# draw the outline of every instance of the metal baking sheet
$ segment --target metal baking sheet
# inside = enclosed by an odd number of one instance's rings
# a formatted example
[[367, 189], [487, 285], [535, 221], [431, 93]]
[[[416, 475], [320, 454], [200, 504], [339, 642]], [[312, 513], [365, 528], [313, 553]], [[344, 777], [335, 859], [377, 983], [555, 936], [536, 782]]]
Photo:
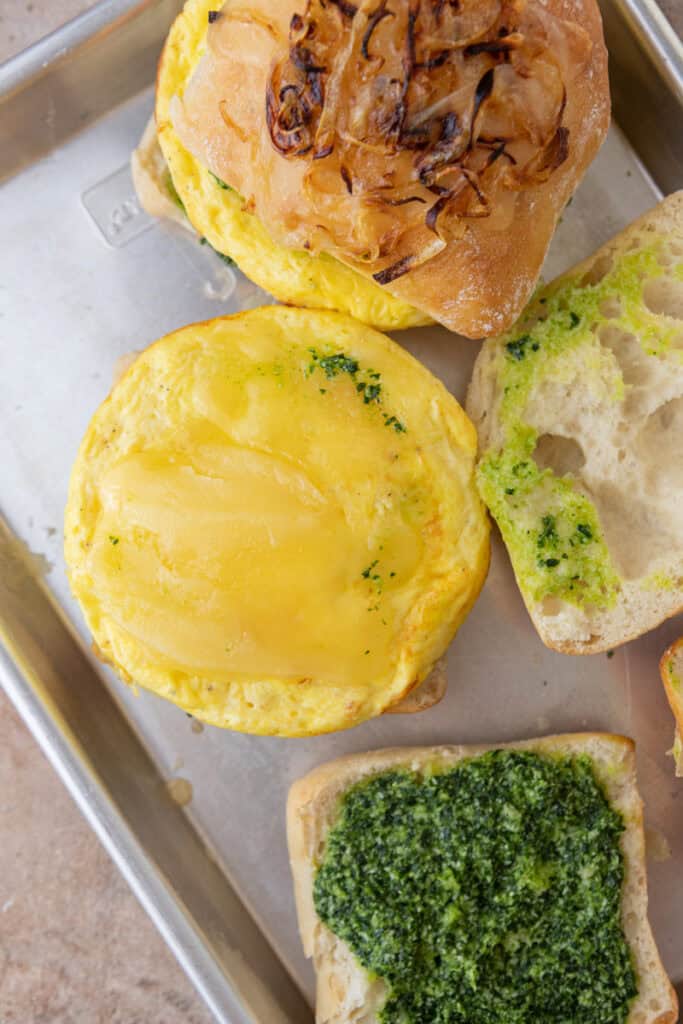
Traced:
[[[651, 918], [664, 961], [675, 983], [683, 983], [683, 783], [675, 780], [669, 750], [673, 728], [656, 667], [664, 646], [683, 632], [683, 616], [609, 656], [573, 658], [545, 650], [528, 620], [503, 549], [497, 541], [485, 591], [447, 655], [448, 695], [438, 707], [419, 715], [385, 717], [347, 732], [308, 740], [254, 738], [196, 725], [183, 712], [149, 694], [129, 691], [92, 657], [82, 621], [67, 589], [62, 554], [62, 518], [70, 466], [90, 415], [108, 392], [119, 359], [182, 324], [261, 303], [264, 295], [180, 229], [154, 223], [138, 208], [128, 169], [128, 158], [151, 111], [155, 59], [178, 2], [106, 2], [0, 69], [0, 448], [0, 508], [10, 528], [0, 527], [0, 677], [5, 688], [215, 1015], [230, 1024], [303, 1024], [312, 1020], [313, 976], [300, 951], [285, 847], [284, 806], [289, 783], [315, 765], [338, 754], [389, 745], [506, 740], [564, 730], [603, 729], [630, 734], [637, 740], [639, 779], [657, 855], [649, 864]], [[648, 0], [604, 0], [617, 123], [562, 220], [545, 269], [548, 278], [587, 254], [667, 192], [683, 185], [683, 55], [678, 40]], [[462, 399], [478, 346], [433, 327], [396, 336]], [[164, 784], [175, 777], [191, 783], [192, 801], [180, 808]]]

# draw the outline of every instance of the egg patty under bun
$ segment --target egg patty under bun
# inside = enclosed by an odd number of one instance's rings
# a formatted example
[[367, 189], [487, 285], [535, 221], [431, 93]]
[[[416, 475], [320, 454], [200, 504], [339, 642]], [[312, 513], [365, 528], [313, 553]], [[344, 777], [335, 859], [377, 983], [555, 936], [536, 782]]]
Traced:
[[159, 64], [155, 112], [159, 142], [170, 172], [173, 185], [194, 228], [218, 251], [231, 257], [249, 278], [280, 301], [293, 305], [342, 311], [386, 331], [430, 323], [430, 318], [327, 254], [313, 256], [302, 248], [292, 249], [277, 243], [263, 222], [249, 210], [245, 201], [234, 189], [227, 188], [181, 144], [171, 121], [170, 110], [172, 96], [182, 95], [205, 49], [209, 12], [216, 7], [215, 0], [188, 0], [171, 29]]
[[609, 121], [607, 61], [597, 0], [380, 0], [232, 0], [210, 11], [208, 3], [190, 0], [172, 30], [161, 64], [157, 105], [158, 130], [175, 186], [193, 224], [219, 249], [234, 257], [248, 276], [286, 302], [342, 309], [378, 326], [401, 326], [431, 318], [470, 338], [502, 332], [517, 318], [533, 289], [560, 214], [604, 138]]

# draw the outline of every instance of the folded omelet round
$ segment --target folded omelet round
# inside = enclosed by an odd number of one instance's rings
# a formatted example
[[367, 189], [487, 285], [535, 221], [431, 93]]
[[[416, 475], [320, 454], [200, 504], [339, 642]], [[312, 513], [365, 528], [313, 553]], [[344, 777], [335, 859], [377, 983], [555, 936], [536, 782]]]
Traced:
[[292, 249], [277, 243], [261, 220], [246, 209], [244, 200], [235, 190], [226, 187], [183, 146], [174, 129], [171, 117], [171, 101], [174, 96], [181, 96], [205, 50], [209, 14], [216, 6], [216, 0], [188, 0], [171, 29], [159, 64], [155, 111], [159, 142], [176, 192], [192, 225], [219, 252], [230, 256], [251, 280], [282, 302], [314, 308], [340, 310], [381, 329], [390, 330], [432, 323], [430, 317], [327, 254], [312, 256], [303, 249]]
[[95, 415], [84, 438], [72, 473], [65, 523], [65, 551], [71, 587], [82, 608], [100, 654], [127, 680], [156, 692], [209, 723], [250, 733], [302, 736], [350, 727], [396, 704], [426, 677], [474, 603], [489, 565], [489, 525], [473, 481], [477, 434], [461, 407], [436, 378], [391, 339], [339, 313], [268, 307], [186, 327], [158, 341], [136, 359]]

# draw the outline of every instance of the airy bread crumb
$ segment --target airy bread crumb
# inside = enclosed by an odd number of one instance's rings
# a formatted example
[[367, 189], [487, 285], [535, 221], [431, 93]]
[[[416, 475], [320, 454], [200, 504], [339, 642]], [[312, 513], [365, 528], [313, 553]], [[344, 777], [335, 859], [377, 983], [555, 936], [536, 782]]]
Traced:
[[[476, 363], [466, 406], [479, 431], [480, 460], [507, 449], [510, 429], [501, 412], [510, 360], [504, 346], [525, 343], [526, 333], [544, 325], [544, 304], [569, 288], [576, 302], [604, 280], [605, 295], [592, 323], [568, 321], [564, 332], [566, 341], [538, 372], [519, 412], [519, 421], [537, 436], [530, 463], [566, 482], [594, 508], [618, 585], [618, 596], [613, 606], [580, 601], [578, 585], [575, 600], [553, 594], [538, 597], [520, 569], [519, 553], [499, 521], [527, 608], [545, 645], [572, 654], [603, 652], [640, 635], [683, 609], [683, 465], [680, 442], [683, 426], [683, 191], [664, 200], [589, 258], [542, 291], [520, 321], [513, 335], [486, 342]], [[636, 282], [624, 283], [623, 262], [638, 254], [642, 257]], [[502, 506], [514, 529], [522, 524], [513, 502], [502, 497]], [[527, 351], [518, 351], [517, 359], [528, 359]]]

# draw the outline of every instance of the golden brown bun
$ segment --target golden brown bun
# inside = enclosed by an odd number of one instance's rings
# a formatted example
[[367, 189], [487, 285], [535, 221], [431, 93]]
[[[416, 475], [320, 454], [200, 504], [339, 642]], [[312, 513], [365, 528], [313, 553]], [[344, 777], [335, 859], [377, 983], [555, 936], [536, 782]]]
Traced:
[[[386, 210], [372, 237], [377, 246], [365, 251], [362, 237], [354, 247], [351, 237], [367, 211], [342, 186], [337, 173], [330, 194], [322, 186], [308, 189], [304, 179], [312, 159], [284, 156], [273, 145], [266, 109], [271, 69], [286, 53], [288, 26], [303, 5], [297, 0], [251, 0], [233, 13], [228, 6], [210, 30], [208, 54], [183, 93], [171, 106], [172, 126], [187, 150], [244, 198], [245, 204], [281, 245], [334, 255], [367, 278], [377, 278], [407, 252], [426, 252], [425, 233], [437, 249], [440, 241], [426, 226], [423, 212], [406, 234], [422, 240], [414, 246], [393, 240], [394, 227], [428, 206], [397, 205], [388, 219]], [[385, 290], [454, 330], [474, 338], [501, 332], [514, 322], [532, 292], [559, 216], [604, 138], [610, 120], [606, 54], [599, 11], [595, 0], [529, 0], [528, 9], [553, 26], [549, 37], [552, 56], [562, 68], [567, 100], [561, 116], [568, 142], [568, 157], [541, 183], [504, 192], [509, 202], [502, 217], [497, 187], [490, 193], [494, 216], [467, 215], [465, 234], [449, 240], [439, 254], [384, 284]], [[347, 224], [349, 237], [340, 241], [331, 222], [342, 232]], [[358, 18], [370, 15], [366, 4], [360, 4]], [[428, 190], [419, 202], [428, 204], [435, 198]], [[220, 98], [231, 95], [229, 112]], [[393, 21], [386, 18], [379, 32]], [[398, 4], [396, 14], [406, 14]], [[394, 156], [385, 157], [393, 167]]]
[[[473, 338], [489, 337], [507, 330], [518, 317], [533, 291], [559, 218], [605, 138], [610, 118], [610, 103], [606, 48], [603, 39], [600, 13], [594, 0], [548, 0], [545, 7], [557, 16], [580, 24], [589, 34], [593, 44], [591, 61], [568, 90], [564, 121], [573, 141], [569, 159], [543, 185], [518, 195], [514, 220], [507, 231], [488, 232], [484, 223], [474, 222], [463, 239], [452, 243], [432, 261], [396, 282], [393, 293], [423, 309], [450, 329]], [[423, 293], [429, 301], [419, 300]]]

